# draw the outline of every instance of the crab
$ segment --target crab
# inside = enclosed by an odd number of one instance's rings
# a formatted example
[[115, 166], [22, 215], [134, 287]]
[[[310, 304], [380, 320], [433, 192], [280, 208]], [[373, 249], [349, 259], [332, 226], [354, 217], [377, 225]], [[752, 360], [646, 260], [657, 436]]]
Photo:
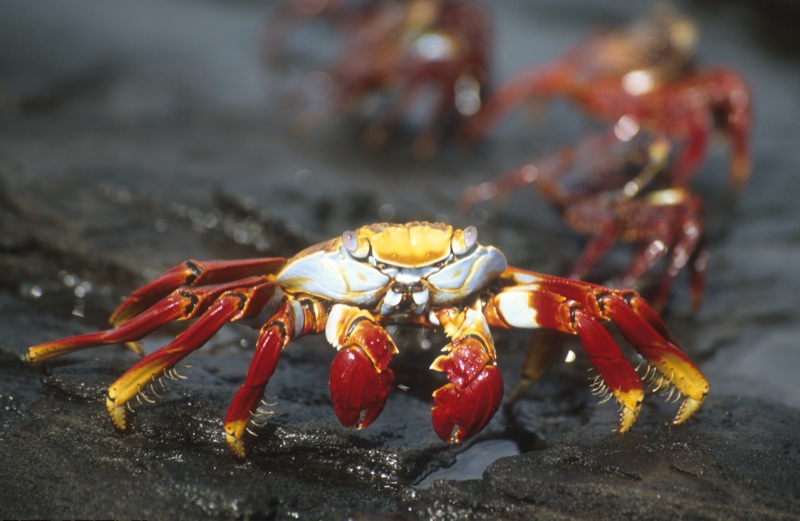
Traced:
[[677, 146], [677, 155], [670, 172], [673, 187], [686, 187], [702, 165], [711, 133], [719, 128], [728, 138], [732, 148], [729, 183], [737, 192], [747, 181], [751, 168], [750, 148], [751, 94], [746, 81], [733, 69], [722, 67], [697, 67], [692, 62], [698, 43], [698, 28], [692, 21], [663, 5], [656, 5], [649, 17], [638, 20], [619, 30], [602, 32], [567, 52], [551, 63], [517, 75], [500, 87], [479, 113], [467, 125], [466, 135], [473, 140], [486, 136], [507, 113], [524, 101], [530, 99], [544, 100], [563, 95], [591, 115], [603, 121], [613, 122], [625, 116], [636, 119], [639, 125], [668, 136]]
[[526, 186], [535, 186], [541, 194], [558, 209], [567, 225], [590, 238], [571, 268], [568, 277], [577, 279], [584, 278], [590, 270], [617, 241], [635, 244], [640, 247], [619, 283], [621, 287], [632, 287], [663, 258], [668, 257], [668, 264], [663, 274], [659, 289], [651, 304], [658, 312], [663, 309], [675, 278], [687, 264], [691, 273], [691, 296], [693, 308], [698, 309], [702, 298], [708, 254], [703, 238], [703, 205], [699, 196], [685, 187], [673, 186], [665, 171], [669, 163], [671, 143], [665, 136], [640, 129], [632, 119], [624, 117], [608, 131], [586, 137], [576, 145], [542, 157], [492, 181], [466, 188], [460, 202], [463, 211], [468, 210], [481, 201], [502, 201], [513, 191]]
[[455, 0], [406, 0], [399, 2], [369, 2], [349, 7], [336, 2], [321, 13], [335, 18], [343, 33], [343, 49], [330, 66], [309, 76], [313, 99], [319, 99], [324, 103], [308, 107], [299, 120], [300, 128], [313, 129], [324, 117], [353, 109], [376, 94], [383, 105], [363, 132], [363, 141], [372, 148], [381, 146], [401, 121], [412, 111], [413, 105], [424, 92], [431, 92], [431, 107], [425, 111], [427, 116], [412, 145], [414, 155], [422, 160], [428, 158], [437, 150], [440, 137], [448, 124], [456, 125], [479, 110], [485, 94], [489, 73], [491, 30], [488, 15], [482, 8], [470, 2]]
[[170, 375], [177, 363], [202, 345], [227, 322], [245, 321], [260, 329], [253, 356], [244, 381], [233, 399], [224, 421], [225, 438], [235, 457], [246, 458], [245, 434], [281, 352], [292, 340], [308, 334], [322, 334], [338, 352], [332, 363], [329, 383], [334, 412], [343, 426], [362, 429], [374, 421], [385, 406], [394, 378], [389, 363], [398, 350], [385, 327], [390, 324], [430, 328], [441, 327], [450, 340], [430, 368], [445, 373], [449, 382], [433, 393], [432, 424], [437, 435], [446, 442], [461, 442], [483, 430], [500, 406], [504, 389], [490, 328], [548, 328], [578, 336], [597, 375], [598, 387], [618, 401], [621, 411], [618, 432], [629, 431], [638, 416], [645, 394], [642, 381], [603, 324], [612, 321], [648, 364], [656, 388], [677, 391], [684, 399], [672, 423], [682, 424], [699, 409], [708, 391], [708, 381], [670, 336], [660, 318], [636, 292], [615, 290], [592, 284], [509, 267], [503, 254], [496, 247], [478, 244], [476, 227], [457, 229], [442, 223], [371, 224], [308, 248], [289, 259], [277, 258], [200, 262], [186, 260], [134, 292], [111, 316], [112, 329], [70, 337], [30, 347], [25, 358], [34, 364], [84, 348], [136, 341], [170, 321], [195, 319], [174, 341], [142, 358], [109, 387], [105, 402], [113, 424], [122, 431], [129, 428], [127, 403], [159, 379]]

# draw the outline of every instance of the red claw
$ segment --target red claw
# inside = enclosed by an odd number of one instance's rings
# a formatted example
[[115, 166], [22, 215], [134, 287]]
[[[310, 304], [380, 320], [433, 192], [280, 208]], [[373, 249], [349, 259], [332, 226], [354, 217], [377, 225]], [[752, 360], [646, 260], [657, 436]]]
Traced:
[[456, 443], [461, 442], [477, 434], [489, 423], [501, 404], [504, 388], [502, 377], [499, 371], [495, 366], [490, 365], [485, 367], [470, 383], [460, 390], [451, 383], [440, 388], [434, 394], [434, 399], [437, 405], [432, 409], [432, 417], [433, 427], [436, 433], [443, 441]]
[[341, 424], [349, 428], [356, 428], [360, 429], [368, 426], [380, 415], [386, 402], [389, 390], [393, 381], [393, 372], [387, 368], [379, 372], [364, 351], [357, 347], [349, 347], [339, 351], [332, 364], [330, 375], [330, 391], [335, 413]]

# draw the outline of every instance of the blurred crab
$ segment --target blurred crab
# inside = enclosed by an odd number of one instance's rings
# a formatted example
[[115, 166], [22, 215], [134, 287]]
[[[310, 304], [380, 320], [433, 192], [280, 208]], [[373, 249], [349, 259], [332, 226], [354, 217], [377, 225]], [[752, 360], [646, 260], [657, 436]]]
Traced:
[[304, 83], [309, 89], [309, 98], [324, 102], [309, 107], [299, 119], [302, 129], [311, 129], [330, 114], [344, 112], [364, 103], [376, 93], [384, 105], [363, 132], [363, 140], [374, 148], [382, 145], [401, 120], [408, 116], [418, 98], [427, 91], [431, 94], [431, 108], [426, 110], [427, 118], [413, 143], [414, 156], [425, 159], [436, 151], [439, 139], [447, 124], [455, 124], [478, 111], [482, 103], [487, 83], [491, 40], [491, 31], [488, 14], [479, 6], [463, 0], [403, 0], [398, 2], [377, 0], [354, 5], [338, 2], [312, 2], [322, 5], [321, 15], [336, 19], [336, 25], [343, 28], [343, 49], [331, 65], [309, 75]]
[[551, 63], [516, 76], [503, 85], [468, 124], [466, 132], [471, 139], [483, 137], [511, 110], [527, 99], [547, 99], [562, 94], [597, 118], [611, 122], [626, 116], [634, 119], [642, 126], [667, 136], [679, 147], [670, 173], [674, 187], [686, 187], [705, 159], [710, 134], [719, 127], [732, 143], [731, 182], [734, 189], [739, 190], [749, 177], [751, 166], [749, 136], [751, 124], [751, 94], [746, 82], [736, 71], [724, 68], [696, 68], [691, 62], [697, 48], [698, 30], [695, 24], [666, 5], [657, 4], [649, 17], [638, 20], [619, 30], [603, 32], [590, 38]]
[[512, 192], [524, 186], [535, 185], [541, 194], [556, 206], [567, 224], [575, 230], [591, 237], [569, 272], [569, 278], [582, 278], [617, 241], [641, 245], [628, 270], [620, 281], [621, 287], [631, 287], [663, 258], [669, 254], [669, 263], [663, 274], [660, 289], [651, 305], [660, 311], [664, 306], [675, 277], [688, 263], [692, 276], [691, 290], [693, 306], [697, 308], [702, 297], [707, 256], [703, 241], [702, 202], [698, 196], [685, 188], [670, 186], [668, 177], [664, 173], [669, 160], [671, 144], [667, 138], [639, 129], [631, 120], [624, 118], [609, 131], [585, 138], [577, 145], [539, 159], [495, 180], [470, 187], [464, 192], [460, 202], [462, 210], [468, 210], [481, 201], [502, 201]]
[[290, 259], [274, 258], [206, 262], [188, 261], [173, 268], [134, 293], [111, 315], [113, 329], [66, 338], [30, 347], [26, 360], [35, 363], [92, 346], [136, 341], [172, 320], [196, 320], [170, 344], [142, 358], [109, 387], [106, 402], [113, 424], [122, 431], [128, 428], [127, 403], [173, 371], [176, 363], [201, 346], [228, 321], [248, 321], [261, 330], [245, 380], [234, 397], [224, 422], [227, 441], [235, 456], [245, 457], [244, 435], [282, 351], [294, 338], [321, 332], [338, 352], [332, 364], [329, 383], [335, 414], [345, 427], [364, 428], [377, 418], [384, 406], [394, 378], [389, 363], [398, 349], [384, 327], [389, 324], [442, 328], [451, 340], [430, 368], [446, 373], [449, 383], [435, 391], [432, 418], [436, 434], [447, 442], [460, 442], [480, 432], [498, 410], [504, 389], [489, 328], [549, 328], [578, 336], [598, 376], [598, 386], [620, 403], [619, 433], [633, 426], [644, 398], [642, 381], [602, 323], [611, 321], [644, 358], [658, 388], [676, 390], [684, 399], [673, 423], [684, 423], [700, 406], [708, 390], [707, 380], [670, 337], [659, 317], [636, 292], [614, 290], [588, 283], [509, 268], [503, 254], [494, 247], [479, 245], [475, 227], [458, 230], [441, 223], [414, 222], [405, 224], [376, 224], [345, 232], [342, 236], [306, 249]]

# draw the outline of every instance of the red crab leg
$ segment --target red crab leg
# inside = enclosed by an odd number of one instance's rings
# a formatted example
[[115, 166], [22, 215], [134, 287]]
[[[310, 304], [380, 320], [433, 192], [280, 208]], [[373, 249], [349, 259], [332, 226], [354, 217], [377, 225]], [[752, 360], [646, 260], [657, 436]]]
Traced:
[[341, 424], [347, 427], [360, 429], [366, 427], [378, 417], [383, 409], [394, 377], [392, 371], [388, 367], [392, 356], [398, 352], [392, 339], [371, 313], [358, 308], [344, 305], [335, 305], [331, 311], [326, 329], [326, 337], [331, 344], [339, 350], [331, 366], [329, 385], [335, 412]]
[[[657, 310], [663, 310], [673, 282], [678, 273], [689, 263], [692, 274], [692, 303], [695, 308], [699, 305], [701, 299], [705, 265], [704, 259], [699, 263], [693, 262], [705, 254], [697, 249], [701, 247], [703, 230], [702, 211], [702, 203], [699, 197], [684, 189], [675, 188], [652, 192], [645, 203], [655, 212], [650, 219], [671, 221], [666, 228], [636, 255], [629, 270], [622, 280], [622, 287], [632, 287], [635, 282], [659, 261], [671, 249], [669, 263], [662, 277], [659, 292], [651, 302], [652, 307]], [[649, 226], [653, 230], [657, 230], [661, 227]], [[647, 221], [643, 221], [644, 226], [648, 226]]]
[[228, 446], [236, 457], [242, 459], [246, 458], [246, 450], [243, 437], [248, 425], [257, 409], [265, 388], [275, 370], [281, 350], [289, 344], [292, 339], [310, 333], [319, 333], [327, 318], [325, 310], [314, 301], [306, 298], [297, 300], [286, 297], [277, 310], [261, 328], [253, 356], [243, 383], [237, 391], [227, 412], [224, 423]]
[[[730, 172], [730, 181], [733, 188], [739, 191], [749, 178], [751, 167], [749, 134], [752, 124], [751, 106], [752, 98], [748, 85], [738, 73], [730, 69], [722, 68], [698, 73], [685, 80], [686, 84], [682, 90], [689, 96], [696, 96], [697, 90], [706, 94], [708, 106], [703, 108], [709, 115], [716, 114], [720, 115], [722, 129], [730, 140], [732, 147], [732, 156]], [[684, 105], [691, 105], [691, 100], [685, 100]], [[698, 107], [692, 107], [698, 112]]]
[[564, 171], [573, 160], [573, 154], [569, 151], [561, 151], [561, 152], [542, 158], [535, 163], [529, 163], [509, 173], [492, 180], [467, 188], [462, 195], [458, 203], [460, 211], [465, 212], [469, 210], [478, 203], [486, 201], [496, 201], [498, 205], [504, 203], [507, 197], [514, 192], [526, 186], [536, 186], [549, 199], [559, 206], [559, 201], [562, 195], [558, 193], [557, 185], [554, 181], [558, 174]]
[[502, 377], [496, 365], [494, 344], [486, 320], [478, 304], [460, 312], [449, 307], [435, 312], [447, 335], [453, 340], [444, 349], [448, 353], [438, 357], [430, 368], [435, 370], [445, 372], [450, 382], [433, 393], [436, 405], [432, 410], [432, 421], [435, 432], [444, 441], [457, 443], [472, 437], [483, 429], [495, 414], [501, 403], [504, 390]]
[[699, 111], [683, 115], [680, 127], [685, 135], [683, 141], [677, 149], [677, 156], [671, 169], [674, 186], [685, 187], [691, 183], [692, 178], [700, 168], [705, 157], [708, 146], [710, 129], [709, 115]]
[[638, 416], [644, 396], [641, 382], [634, 369], [625, 358], [611, 336], [597, 319], [578, 302], [534, 284], [507, 288], [492, 299], [486, 313], [490, 326], [533, 328], [549, 328], [577, 335], [594, 368], [603, 380], [607, 388], [622, 407], [618, 432], [624, 432], [630, 429]]
[[537, 380], [543, 376], [556, 360], [562, 349], [568, 336], [562, 332], [552, 329], [540, 329], [533, 332], [523, 364], [522, 374], [520, 380], [512, 391], [507, 402], [509, 406], [517, 401]]
[[[582, 347], [589, 349], [582, 335], [591, 330], [593, 334], [585, 338], [590, 342], [598, 341], [594, 349], [600, 349], [604, 356], [619, 349], [610, 337], [598, 332], [602, 328], [597, 320], [610, 320], [614, 322], [622, 335], [661, 376], [654, 376], [655, 390], [664, 390], [673, 388], [686, 397], [680, 407], [673, 423], [681, 424], [699, 408], [708, 392], [708, 382], [700, 371], [672, 340], [663, 323], [656, 313], [635, 291], [618, 291], [578, 281], [512, 270], [512, 277], [518, 280], [532, 279], [533, 284], [508, 288], [497, 296], [497, 309], [502, 313], [520, 313], [514, 306], [525, 308], [525, 301], [519, 297], [519, 291], [530, 293], [528, 308], [536, 313], [531, 322], [536, 322], [539, 327], [553, 327], [562, 331], [572, 329], [581, 336]], [[630, 381], [629, 369], [622, 368], [622, 355], [613, 372], [604, 374], [596, 364], [595, 366], [612, 393], [618, 388], [623, 390], [624, 406], [629, 408], [633, 395], [625, 396], [625, 381]], [[556, 294], [577, 304], [570, 304], [568, 317], [564, 317], [564, 305], [543, 313], [543, 306], [535, 298], [544, 292]], [[634, 423], [625, 423], [626, 410], [623, 410], [623, 420], [620, 424], [620, 432], [628, 430]], [[617, 401], [622, 399], [614, 393]]]
[[[570, 271], [570, 278], [583, 278], [589, 271], [614, 245], [618, 238], [619, 234], [619, 228], [613, 217], [598, 210], [592, 217], [594, 221], [593, 227], [596, 227], [597, 233], [589, 239], [584, 248], [574, 263]], [[566, 209], [564, 216], [565, 221], [574, 228], [579, 228], [574, 224], [572, 213], [570, 209]], [[582, 218], [586, 218], [585, 214]]]
[[[495, 321], [497, 325], [509, 324], [521, 327], [549, 327], [578, 334], [593, 363], [600, 355], [604, 364], [613, 362], [614, 370], [605, 372], [595, 365], [606, 384], [627, 410], [638, 394], [627, 391], [634, 378], [630, 375], [631, 368], [625, 368], [619, 349], [607, 333], [600, 333], [601, 326], [598, 320], [612, 320], [620, 332], [660, 375], [654, 377], [655, 390], [664, 390], [673, 387], [681, 394], [686, 396], [673, 423], [680, 424], [690, 417], [700, 406], [708, 391], [708, 382], [699, 370], [677, 346], [669, 335], [662, 321], [646, 302], [635, 291], [618, 291], [578, 281], [547, 276], [511, 269], [511, 279], [532, 282], [525, 285], [506, 288], [493, 299]], [[636, 416], [623, 411], [620, 432], [629, 429]], [[564, 299], [560, 303], [551, 295], [556, 295]], [[525, 310], [531, 314], [526, 321]]]
[[529, 98], [551, 96], [563, 90], [568, 92], [570, 85], [570, 79], [573, 75], [572, 57], [568, 54], [560, 63], [536, 70], [518, 75], [507, 82], [490, 98], [483, 108], [469, 122], [466, 128], [466, 137], [473, 142], [482, 139], [510, 112]]
[[700, 243], [692, 255], [691, 261], [691, 272], [690, 291], [692, 306], [694, 310], [698, 309], [703, 299], [705, 282], [705, 274], [707, 267], [709, 255], [708, 247], [706, 247], [704, 237], [701, 236]]
[[253, 259], [222, 261], [199, 261], [189, 260], [166, 271], [153, 281], [132, 293], [129, 298], [122, 303], [111, 316], [110, 321], [112, 325], [118, 325], [132, 318], [163, 298], [174, 290], [182, 286], [196, 286], [229, 282], [251, 276], [275, 274], [286, 263], [284, 258], [257, 258]]
[[103, 331], [78, 335], [57, 340], [30, 347], [26, 356], [28, 362], [37, 363], [80, 350], [108, 344], [131, 342], [141, 339], [170, 321], [194, 318], [205, 311], [224, 291], [253, 286], [265, 281], [264, 277], [250, 277], [236, 281], [200, 288], [177, 290], [148, 309], [128, 320], [115, 328]]
[[129, 369], [109, 387], [106, 403], [112, 421], [117, 428], [124, 431], [128, 428], [126, 403], [132, 398], [141, 394], [147, 399], [143, 389], [166, 374], [183, 358], [206, 343], [227, 322], [241, 320], [255, 316], [265, 307], [276, 292], [278, 286], [275, 282], [265, 281], [257, 285], [224, 292], [203, 312], [199, 316], [195, 322], [179, 335], [169, 344], [159, 349], [142, 359]]
[[654, 378], [654, 391], [666, 390], [671, 386], [686, 397], [682, 403], [673, 421], [675, 425], [683, 423], [700, 407], [709, 389], [708, 383], [705, 377], [689, 358], [681, 351], [679, 347], [655, 329], [647, 318], [651, 315], [656, 316], [654, 312], [643, 299], [634, 292], [615, 292], [598, 295], [596, 297], [608, 318], [613, 321], [623, 336], [661, 376]]

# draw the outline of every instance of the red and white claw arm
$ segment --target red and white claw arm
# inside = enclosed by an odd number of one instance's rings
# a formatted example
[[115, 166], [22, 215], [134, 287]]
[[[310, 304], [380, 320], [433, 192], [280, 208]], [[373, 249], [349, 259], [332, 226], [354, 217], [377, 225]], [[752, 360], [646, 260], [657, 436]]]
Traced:
[[489, 423], [501, 404], [504, 388], [502, 377], [496, 366], [495, 348], [488, 325], [477, 300], [474, 306], [460, 311], [452, 308], [446, 308], [435, 312], [435, 316], [443, 327], [445, 332], [452, 340], [444, 349], [448, 353], [438, 357], [430, 368], [446, 373], [450, 382], [433, 393], [436, 405], [432, 410], [432, 421], [435, 432], [444, 441], [458, 443], [478, 433]]
[[393, 340], [370, 312], [349, 305], [337, 304], [331, 310], [325, 331], [327, 339], [338, 351], [331, 367], [329, 385], [335, 413], [341, 424], [349, 428], [365, 428], [379, 416], [385, 405], [394, 376], [392, 370], [388, 368], [392, 356], [398, 352]]
[[678, 347], [670, 337], [659, 317], [636, 292], [612, 290], [584, 282], [511, 269], [509, 275], [516, 285], [506, 287], [490, 300], [486, 310], [489, 326], [528, 328], [549, 328], [577, 335], [593, 366], [602, 380], [599, 384], [599, 390], [610, 392], [621, 406], [621, 414], [618, 432], [626, 432], [632, 427], [639, 413], [644, 394], [642, 382], [611, 336], [602, 325], [602, 321], [612, 321], [626, 340], [636, 349], [654, 370], [654, 391], [672, 390], [686, 396], [673, 422], [677, 424], [683, 423], [699, 408], [708, 391], [708, 382], [699, 370]]

